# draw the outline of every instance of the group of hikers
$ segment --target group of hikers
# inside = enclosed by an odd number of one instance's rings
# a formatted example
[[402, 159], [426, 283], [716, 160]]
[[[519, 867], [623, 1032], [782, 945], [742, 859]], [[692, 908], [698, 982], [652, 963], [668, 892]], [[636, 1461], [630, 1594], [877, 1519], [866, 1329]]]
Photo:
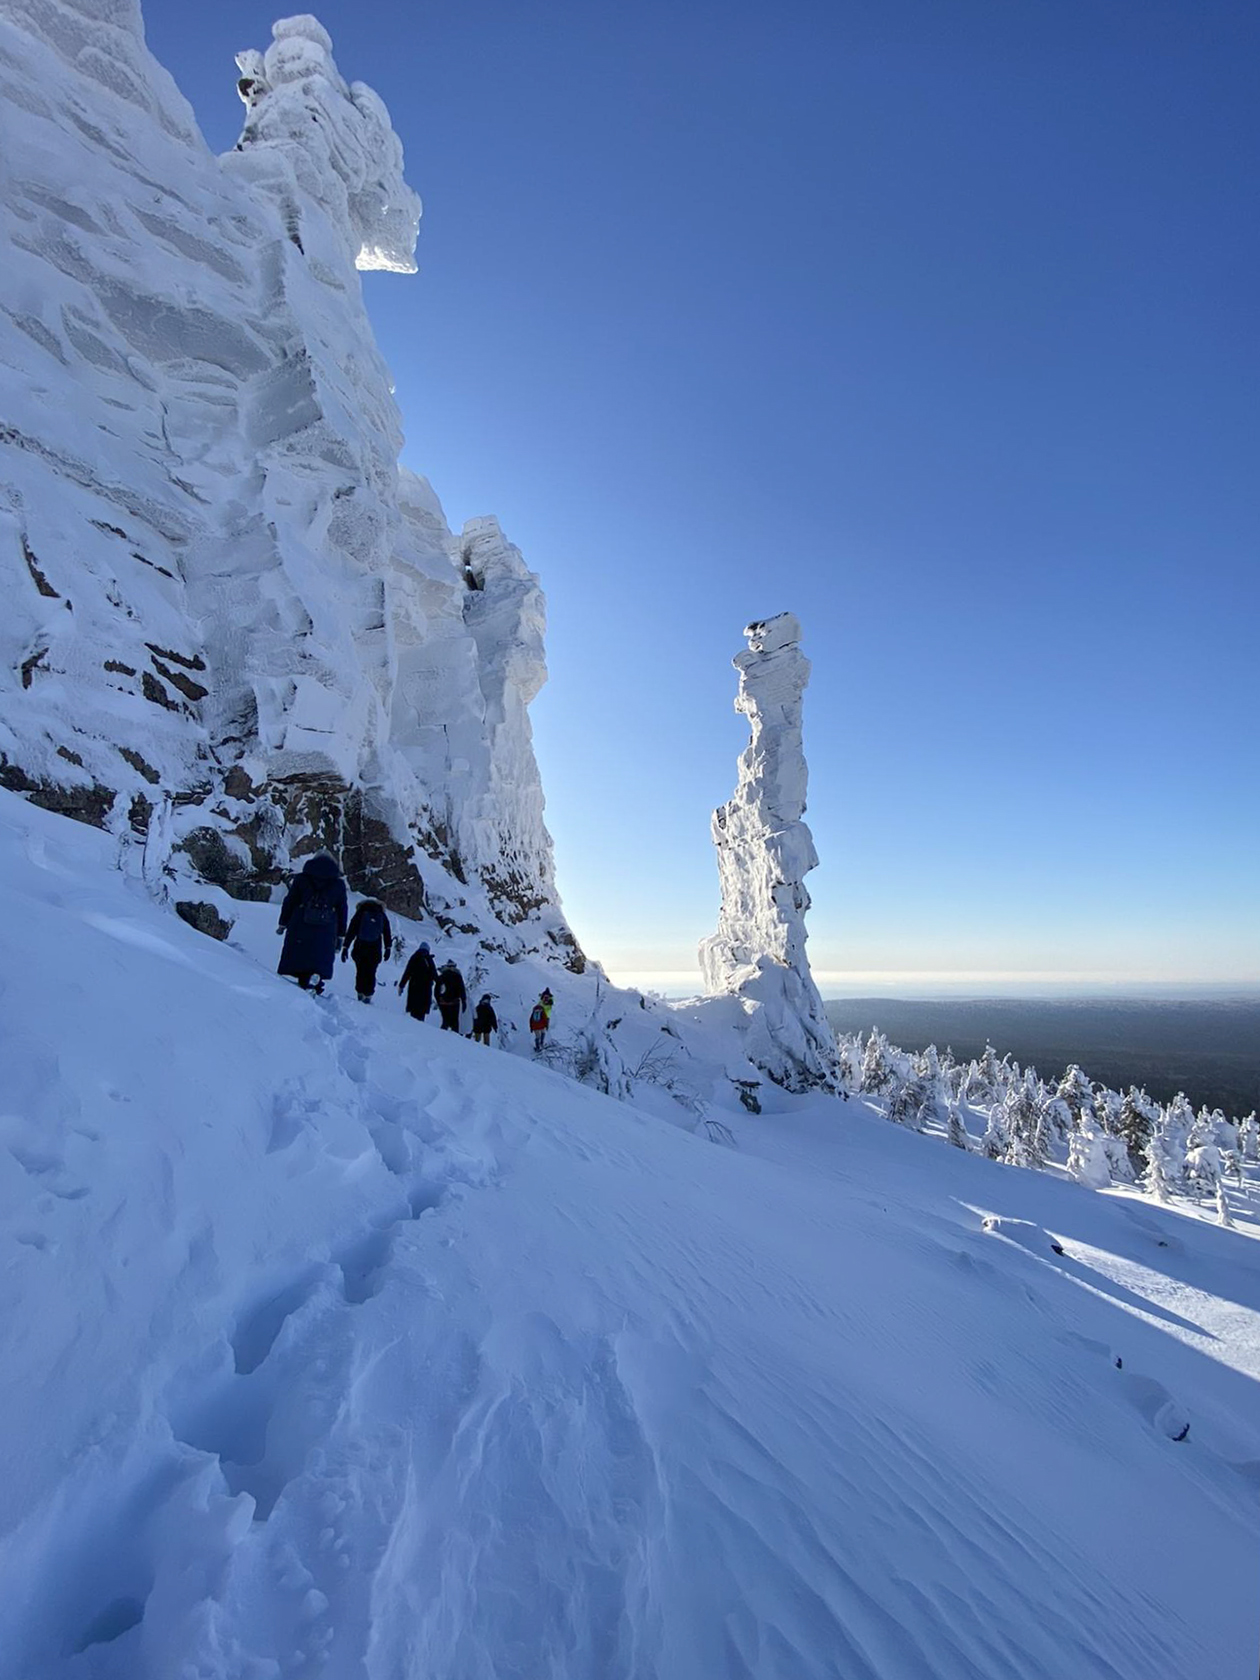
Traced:
[[[322, 851], [308, 860], [290, 886], [281, 907], [277, 931], [285, 936], [277, 972], [296, 979], [300, 987], [321, 994], [334, 973], [338, 946], [342, 962], [354, 958], [356, 994], [361, 1002], [369, 1004], [375, 994], [379, 964], [392, 956], [394, 937], [385, 908], [375, 897], [362, 900], [350, 919], [347, 888], [334, 859]], [[411, 955], [397, 983], [397, 992], [406, 994], [406, 1012], [423, 1022], [436, 1002], [443, 1030], [459, 1032], [462, 1014], [469, 1002], [464, 981], [453, 959], [438, 965], [427, 942], [422, 941]], [[472, 1014], [471, 1037], [488, 1046], [499, 1024], [490, 993], [481, 996]], [[547, 987], [532, 1008], [529, 1023], [536, 1051], [542, 1051], [555, 999]]]

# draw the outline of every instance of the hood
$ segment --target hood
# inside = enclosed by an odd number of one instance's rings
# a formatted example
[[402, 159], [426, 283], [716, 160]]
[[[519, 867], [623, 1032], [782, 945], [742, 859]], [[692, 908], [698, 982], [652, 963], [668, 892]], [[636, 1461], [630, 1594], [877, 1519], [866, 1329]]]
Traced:
[[318, 853], [305, 863], [302, 870], [302, 875], [320, 878], [335, 878], [339, 876], [340, 872], [334, 859], [328, 853]]

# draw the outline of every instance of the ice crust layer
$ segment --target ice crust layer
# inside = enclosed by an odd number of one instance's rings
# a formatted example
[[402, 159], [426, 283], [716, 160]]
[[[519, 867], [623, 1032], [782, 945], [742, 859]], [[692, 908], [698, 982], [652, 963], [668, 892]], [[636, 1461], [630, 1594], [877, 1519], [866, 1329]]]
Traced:
[[239, 55], [246, 119], [238, 147], [221, 159], [209, 154], [185, 102], [145, 48], [138, 7], [120, 0], [20, 0], [0, 16], [0, 206], [7, 259], [0, 269], [0, 665], [0, 782], [49, 807], [145, 841], [156, 823], [168, 865], [185, 865], [238, 897], [268, 897], [302, 854], [328, 844], [343, 858], [352, 884], [413, 915], [421, 908], [512, 947], [582, 963], [560, 909], [526, 709], [544, 678], [545, 607], [537, 579], [491, 520], [452, 534], [428, 484], [399, 468], [400, 419], [363, 305], [357, 268], [413, 269], [420, 202], [404, 181], [401, 147], [381, 100], [337, 71], [326, 31], [310, 16], [282, 19], [268, 48]]
[[807, 770], [802, 741], [802, 700], [811, 665], [800, 649], [801, 626], [795, 615], [785, 613], [745, 628], [748, 645], [733, 661], [740, 678], [735, 707], [748, 718], [752, 737], [739, 760], [737, 790], [713, 815], [712, 830], [722, 887], [718, 931], [700, 944], [700, 965], [709, 995], [737, 994], [746, 1008], [745, 1033], [750, 1059], [791, 1090], [836, 1084], [835, 1042], [807, 962], [805, 916], [811, 902], [803, 878], [819, 862], [808, 826], [801, 820], [806, 804]]

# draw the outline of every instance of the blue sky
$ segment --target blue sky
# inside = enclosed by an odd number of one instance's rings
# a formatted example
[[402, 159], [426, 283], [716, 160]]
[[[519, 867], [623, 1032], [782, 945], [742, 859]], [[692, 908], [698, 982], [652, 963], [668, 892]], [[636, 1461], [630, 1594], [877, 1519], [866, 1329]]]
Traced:
[[[324, 3], [341, 70], [386, 98], [424, 205], [417, 277], [367, 276], [365, 290], [405, 420], [407, 463], [430, 475], [453, 522], [493, 510], [548, 588], [550, 681], [533, 712], [565, 907], [586, 947], [618, 975], [686, 974], [718, 908], [708, 813], [730, 793], [746, 729], [731, 707], [743, 623], [785, 609], [799, 614], [815, 672], [805, 700], [811, 822], [822, 864], [812, 877], [811, 956], [826, 990], [1040, 985], [1260, 979], [1257, 348], [1254, 88], [1260, 16], [1252, 3], [1074, 0], [760, 1]], [[192, 101], [212, 146], [230, 146], [240, 127], [233, 52], [269, 40], [270, 7], [148, 0], [148, 40]]]

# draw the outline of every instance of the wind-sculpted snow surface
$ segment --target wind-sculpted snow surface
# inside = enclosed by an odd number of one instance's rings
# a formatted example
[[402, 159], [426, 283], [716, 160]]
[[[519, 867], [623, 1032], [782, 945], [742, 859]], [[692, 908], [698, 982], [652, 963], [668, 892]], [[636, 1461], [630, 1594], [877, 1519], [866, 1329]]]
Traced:
[[746, 1008], [748, 1054], [778, 1082], [792, 1089], [836, 1085], [837, 1071], [834, 1039], [810, 972], [806, 950], [805, 914], [811, 902], [803, 878], [818, 862], [809, 829], [801, 819], [806, 803], [807, 770], [801, 738], [802, 698], [811, 667], [799, 648], [801, 628], [791, 613], [746, 627], [747, 648], [733, 659], [741, 678], [735, 707], [749, 718], [752, 739], [739, 760], [739, 783], [734, 797], [714, 813], [712, 827], [721, 884], [722, 900], [718, 931], [700, 945], [700, 964], [706, 988], [713, 995], [738, 994]]
[[543, 676], [541, 592], [515, 550], [485, 521], [454, 537], [428, 485], [398, 471], [400, 420], [364, 309], [356, 266], [411, 270], [420, 204], [403, 179], [401, 146], [376, 95], [338, 73], [324, 29], [310, 16], [282, 20], [268, 49], [240, 55], [246, 123], [236, 150], [214, 159], [170, 80], [146, 52], [136, 6], [90, 0], [22, 1], [0, 18], [0, 198], [7, 260], [0, 267], [0, 614], [0, 782], [57, 811], [143, 838], [157, 819], [167, 854], [239, 897], [267, 897], [297, 857], [323, 843], [335, 847], [355, 885], [414, 915], [422, 902], [508, 946], [581, 962], [559, 909], [525, 709]]
[[1253, 1237], [982, 1160], [877, 1121], [860, 1102], [779, 1094], [772, 1118], [728, 1114], [732, 1147], [716, 1147], [519, 1058], [335, 996], [316, 1000], [171, 918], [114, 867], [111, 839], [0, 794], [0, 1308], [7, 1333], [0, 1375], [0, 1654], [1, 1680], [275, 1680], [279, 1677], [487, 1680], [1252, 1680], [1260, 1618], [1256, 1602], [1260, 1251]]

